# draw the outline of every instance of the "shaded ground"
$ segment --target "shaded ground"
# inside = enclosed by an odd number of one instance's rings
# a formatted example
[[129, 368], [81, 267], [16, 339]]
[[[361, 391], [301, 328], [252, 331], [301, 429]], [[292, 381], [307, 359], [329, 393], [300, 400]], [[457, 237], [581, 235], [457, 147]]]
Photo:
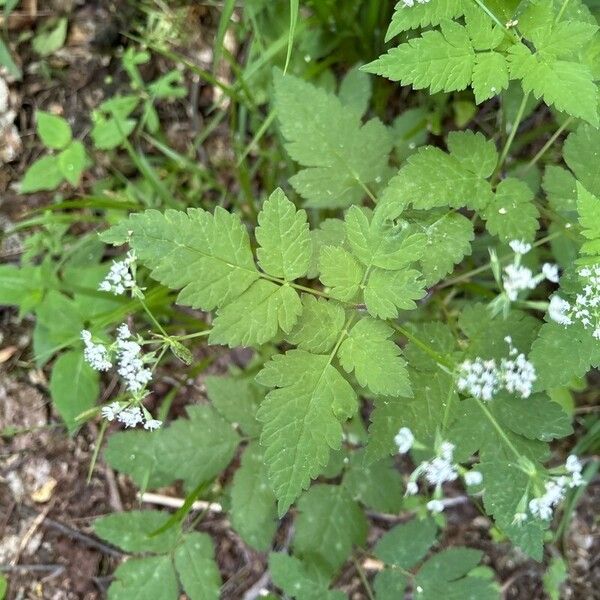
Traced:
[[[88, 600], [103, 598], [122, 553], [96, 539], [90, 527], [97, 516], [138, 506], [135, 487], [99, 461], [88, 483], [87, 474], [99, 430], [93, 423], [85, 426], [73, 440], [68, 437], [51, 408], [44, 373], [32, 366], [28, 349], [32, 322], [19, 322], [13, 309], [0, 309], [0, 430], [11, 428], [20, 433], [0, 439], [0, 568], [10, 575], [10, 599]], [[11, 187], [42, 151], [34, 139], [32, 119], [35, 108], [58, 109], [74, 124], [75, 134], [80, 135], [89, 124], [89, 111], [124, 80], [111, 50], [125, 40], [118, 34], [124, 22], [133, 17], [130, 3], [104, 0], [96, 2], [55, 2], [51, 8], [69, 12], [70, 24], [67, 47], [49, 60], [52, 85], [38, 70], [25, 45], [19, 47], [25, 75], [23, 83], [11, 85], [11, 104], [23, 145], [14, 161], [0, 168], [0, 226], [19, 220], [25, 210], [51, 202], [51, 194], [38, 194], [28, 197], [26, 206]], [[489, 540], [489, 521], [457, 491], [456, 505], [448, 510], [449, 525], [441, 546], [466, 544], [484, 551], [487, 563], [497, 573], [506, 599], [533, 600], [545, 598], [541, 582], [544, 568], [508, 546]], [[577, 600], [600, 598], [600, 540], [596, 514], [600, 493], [598, 481], [585, 494], [565, 538], [564, 550], [572, 568], [562, 597]], [[209, 511], [198, 527], [213, 537], [224, 582], [222, 598], [229, 600], [254, 598], [270, 581], [265, 573], [266, 557], [244, 545], [221, 513]], [[173, 145], [182, 144], [196, 132], [203, 118], [202, 110], [212, 102], [214, 89], [189, 81], [193, 103], [188, 99], [162, 108]], [[190, 12], [190, 27], [197, 27], [196, 46], [189, 50], [199, 62], [205, 59], [215, 27], [215, 15], [206, 9]], [[353, 600], [368, 598], [354, 565], [349, 563], [340, 575], [339, 584]], [[172, 409], [176, 412], [187, 403], [205, 402], [201, 379], [181, 389]], [[399, 520], [381, 515], [371, 515], [370, 544]], [[1, 257], [4, 262], [18, 260], [22, 239], [13, 236], [3, 239]], [[223, 371], [228, 361], [244, 361], [246, 357], [221, 351], [211, 370]], [[158, 393], [164, 393], [171, 387], [169, 372], [159, 374]], [[282, 546], [290, 538], [290, 523], [284, 521], [277, 539]], [[209, 142], [227, 154], [227, 137], [217, 134]], [[363, 567], [370, 579], [376, 573], [378, 563], [365, 557]], [[181, 496], [179, 488], [161, 490], [166, 496]], [[147, 68], [159, 72], [165, 66], [157, 60]], [[199, 161], [208, 161], [205, 153], [199, 152]]]

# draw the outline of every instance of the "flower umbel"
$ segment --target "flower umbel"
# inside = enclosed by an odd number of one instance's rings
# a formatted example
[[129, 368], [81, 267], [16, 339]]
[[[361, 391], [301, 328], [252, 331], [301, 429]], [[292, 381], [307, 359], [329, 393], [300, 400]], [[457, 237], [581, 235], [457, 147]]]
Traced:
[[121, 295], [135, 287], [135, 279], [132, 273], [131, 269], [135, 261], [135, 256], [133, 252], [129, 251], [124, 259], [120, 261], [114, 261], [108, 273], [104, 279], [99, 285], [99, 290], [112, 293], [116, 295]]
[[402, 427], [399, 431], [394, 438], [394, 442], [395, 442], [398, 448], [398, 453], [404, 454], [408, 452], [412, 447], [414, 442], [414, 436], [411, 430], [407, 427]]
[[94, 370], [101, 371], [108, 371], [112, 366], [110, 359], [110, 354], [107, 348], [102, 344], [96, 344], [92, 342], [92, 335], [90, 331], [86, 330], [82, 330], [80, 335], [85, 345], [84, 352], [84, 359]]

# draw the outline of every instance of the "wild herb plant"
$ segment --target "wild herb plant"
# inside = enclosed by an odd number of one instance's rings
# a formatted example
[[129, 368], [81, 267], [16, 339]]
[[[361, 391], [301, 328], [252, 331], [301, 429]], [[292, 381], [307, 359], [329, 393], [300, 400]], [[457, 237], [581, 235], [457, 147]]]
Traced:
[[[103, 458], [145, 490], [182, 481], [187, 497], [183, 508], [170, 518], [153, 510], [111, 515], [96, 521], [96, 534], [130, 553], [151, 554], [126, 561], [116, 572], [109, 597], [175, 599], [181, 584], [190, 598], [218, 598], [221, 581], [209, 535], [188, 529], [183, 520], [196, 498], [222, 501], [233, 528], [248, 546], [267, 553], [272, 581], [289, 596], [303, 600], [347, 597], [331, 587], [346, 560], [354, 559], [370, 598], [400, 598], [408, 586], [418, 598], [499, 598], [498, 587], [478, 550], [457, 547], [428, 555], [445, 526], [445, 512], [453, 504], [447, 490], [461, 487], [491, 520], [494, 538], [509, 541], [536, 560], [541, 560], [557, 513], [597, 471], [597, 464], [571, 453], [562, 465], [552, 459], [549, 443], [573, 433], [573, 392], [583, 389], [585, 375], [600, 364], [600, 185], [598, 181], [598, 25], [582, 0], [530, 1], [401, 0], [396, 7], [385, 39], [402, 42], [360, 69], [350, 69], [337, 90], [324, 78], [316, 85], [276, 68], [270, 80], [277, 134], [296, 172], [272, 191], [255, 212], [221, 208], [151, 209], [118, 220], [100, 238], [123, 254], [106, 263], [95, 247], [93, 263], [51, 270], [47, 266], [4, 267], [2, 301], [19, 304], [22, 312], [37, 310], [37, 357], [68, 347], [55, 361], [51, 383], [57, 408], [71, 429], [95, 414], [134, 430], [110, 434]], [[170, 355], [181, 367], [194, 362], [192, 343], [254, 349], [246, 368], [204, 379], [209, 403], [187, 406], [187, 417], [168, 421], [168, 403], [153, 415], [146, 406], [155, 369]], [[110, 99], [95, 112], [92, 136], [96, 149], [133, 148], [126, 140], [136, 127], [159, 130], [151, 98], [180, 94], [178, 71], [146, 86], [135, 66], [147, 59], [145, 52], [130, 52], [124, 63], [138, 94]], [[498, 111], [482, 128], [445, 131], [442, 93], [459, 92]], [[541, 101], [557, 124], [555, 133], [527, 163], [518, 158], [522, 122]], [[429, 92], [433, 97], [398, 115], [391, 109], [366, 117], [391, 88], [368, 72]], [[367, 537], [372, 512], [407, 516], [369, 549]], [[118, 374], [121, 392], [102, 407], [93, 407], [102, 371]], [[371, 589], [355, 556], [373, 554], [381, 563]], [[204, 315], [192, 328], [174, 320], [170, 301]], [[84, 279], [95, 290], [93, 302], [55, 280], [58, 271], [62, 282]], [[292, 542], [273, 545], [280, 519], [294, 519]], [[568, 132], [560, 155], [539, 169], [562, 132]], [[443, 143], [427, 145], [427, 128], [445, 134]], [[70, 129], [60, 139], [46, 145], [60, 150], [70, 143]], [[60, 404], [69, 392], [79, 401]], [[139, 122], [129, 116], [142, 106]], [[58, 313], [72, 315], [60, 324]]]

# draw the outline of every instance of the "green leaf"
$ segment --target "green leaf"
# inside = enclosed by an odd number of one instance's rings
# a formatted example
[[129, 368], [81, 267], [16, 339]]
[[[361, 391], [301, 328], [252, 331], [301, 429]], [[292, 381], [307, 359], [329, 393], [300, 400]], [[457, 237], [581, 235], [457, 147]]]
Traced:
[[168, 209], [163, 213], [153, 210], [131, 215], [128, 219], [103, 234], [103, 239], [111, 243], [124, 243], [125, 234], [130, 232], [130, 246], [135, 252], [140, 262], [150, 268], [152, 276], [165, 286], [175, 289], [181, 289], [177, 299], [179, 303], [208, 311], [224, 305], [242, 294], [259, 276], [254, 263], [247, 231], [237, 215], [233, 215], [218, 206], [213, 215], [199, 208], [190, 208], [185, 212]]
[[295, 327], [286, 338], [290, 343], [297, 346], [301, 349], [316, 353], [325, 353], [331, 350], [341, 333], [345, 319], [345, 312], [342, 306], [334, 301], [330, 301], [307, 294], [302, 294], [302, 314]]
[[424, 282], [420, 277], [420, 272], [410, 269], [399, 271], [388, 271], [376, 268], [372, 272], [368, 280], [364, 293], [364, 298], [368, 311], [372, 316], [384, 319], [397, 318], [399, 310], [414, 310], [417, 306], [415, 302], [425, 296]]
[[75, 419], [80, 414], [94, 406], [99, 394], [99, 375], [85, 362], [82, 349], [76, 349], [62, 354], [53, 365], [49, 388], [53, 404], [71, 432], [77, 428], [78, 424]]
[[531, 53], [530, 49], [523, 44], [516, 44], [509, 49], [509, 66], [511, 78], [520, 79], [525, 93], [532, 93], [536, 99], [542, 99], [546, 104], [575, 117], [581, 118], [597, 128], [599, 122], [597, 88], [590, 70], [588, 66], [579, 62], [560, 60]]
[[344, 105], [354, 109], [358, 116], [363, 116], [367, 110], [372, 92], [371, 77], [355, 66], [346, 73], [340, 85], [339, 92], [339, 99]]
[[409, 569], [418, 563], [426, 554], [437, 538], [437, 528], [434, 522], [430, 517], [422, 520], [414, 519], [405, 524], [397, 525], [381, 537], [373, 550], [376, 557], [388, 564], [398, 566], [404, 569]]
[[129, 559], [118, 567], [114, 574], [116, 579], [111, 585], [108, 591], [108, 600], [178, 600], [178, 584], [170, 556], [156, 556], [158, 557], [137, 558]]
[[419, 37], [411, 39], [406, 43], [390, 50], [376, 60], [366, 65], [363, 70], [383, 76], [393, 81], [399, 81], [403, 85], [411, 85], [416, 89], [429, 88], [431, 94], [442, 91], [446, 92], [463, 90], [471, 83], [475, 57], [475, 52], [466, 28], [451, 20], [442, 20], [441, 31], [433, 30], [426, 31]]
[[174, 549], [177, 543], [179, 533], [177, 528], [170, 528], [159, 534], [152, 535], [168, 521], [170, 515], [164, 512], [148, 510], [146, 511], [130, 511], [110, 514], [96, 519], [94, 523], [94, 532], [103, 539], [129, 553], [163, 553]]
[[21, 314], [30, 310], [42, 301], [45, 286], [44, 283], [44, 276], [40, 267], [27, 266], [19, 267], [7, 264], [5, 265], [0, 265], [0, 304], [5, 305], [16, 305], [20, 307]]
[[236, 299], [218, 310], [209, 339], [210, 344], [226, 344], [231, 347], [260, 345], [272, 339], [277, 335], [279, 328], [288, 334], [296, 323], [302, 310], [302, 305], [297, 292], [287, 284], [281, 286], [262, 279], [255, 282]]
[[260, 551], [266, 551], [270, 548], [277, 526], [276, 518], [277, 514], [274, 495], [269, 482], [262, 452], [256, 443], [252, 443], [245, 451], [242, 458], [240, 467], [235, 473], [231, 490], [231, 520], [234, 528], [246, 543]]
[[568, 575], [567, 566], [563, 558], [559, 555], [552, 558], [550, 563], [543, 577], [544, 590], [550, 599], [551, 600], [560, 600], [561, 596], [563, 583], [567, 581]]
[[259, 245], [257, 255], [261, 268], [270, 275], [291, 281], [307, 274], [311, 258], [311, 243], [306, 212], [302, 210], [296, 210], [294, 204], [287, 199], [283, 191], [278, 188], [264, 204], [258, 216], [259, 227], [255, 231], [256, 238]]
[[435, 2], [417, 3], [409, 8], [402, 2], [398, 2], [385, 38], [386, 42], [402, 32], [410, 29], [414, 29], [430, 25], [438, 25], [447, 19], [452, 19], [463, 14], [463, 4], [462, 0], [439, 0]]
[[404, 597], [407, 581], [407, 576], [398, 569], [390, 568], [386, 568], [375, 575], [373, 589], [375, 593], [376, 600], [397, 600]]
[[189, 419], [177, 419], [170, 426], [150, 434], [146, 432], [123, 432], [115, 434], [110, 438], [105, 453], [105, 458], [113, 468], [131, 475], [140, 487], [157, 487], [166, 485], [178, 479], [183, 479], [189, 488], [197, 486], [199, 482], [209, 481], [218, 475], [229, 463], [233, 457], [239, 441], [237, 434], [210, 406], [187, 406]]
[[384, 199], [401, 208], [409, 202], [417, 209], [429, 209], [437, 206], [458, 208], [466, 206], [475, 210], [483, 210], [493, 199], [493, 193], [490, 184], [485, 178], [491, 174], [490, 168], [497, 158], [491, 142], [486, 142], [482, 135], [463, 132], [454, 134], [448, 139], [452, 141], [452, 151], [449, 155], [436, 147], [426, 146], [407, 159], [407, 163], [390, 182], [384, 194]]
[[45, 156], [31, 163], [20, 183], [20, 190], [23, 194], [46, 190], [53, 190], [57, 188], [64, 178], [59, 166], [57, 157], [53, 156]]
[[429, 114], [425, 107], [416, 107], [405, 111], [395, 118], [392, 128], [392, 134], [395, 146], [396, 155], [400, 161], [403, 161], [427, 141], [428, 133], [427, 128], [429, 121]]
[[563, 149], [564, 160], [575, 175], [577, 179], [589, 192], [597, 197], [600, 197], [600, 173], [597, 168], [597, 157], [600, 150], [600, 130], [587, 124], [581, 124], [576, 131], [570, 133], [565, 142]]
[[230, 376], [226, 377], [208, 376], [204, 380], [209, 399], [218, 412], [228, 421], [233, 424], [238, 424], [247, 435], [254, 437], [260, 434], [261, 427], [256, 418], [256, 413], [259, 405], [264, 396], [264, 390], [249, 378]]
[[567, 328], [550, 321], [542, 326], [538, 337], [533, 344], [529, 358], [534, 365], [538, 379], [535, 385], [536, 390], [549, 389], [568, 385], [572, 379], [582, 377], [587, 373], [591, 365], [600, 365], [600, 352], [597, 341], [578, 323], [574, 323]]
[[349, 557], [354, 546], [364, 544], [368, 529], [368, 523], [361, 509], [343, 486], [318, 484], [314, 486], [299, 499], [298, 506], [299, 514], [295, 522], [294, 553], [308, 561], [316, 560], [327, 568], [327, 572], [333, 575]]
[[508, 177], [500, 182], [497, 187], [494, 199], [486, 208], [483, 215], [486, 220], [486, 227], [491, 234], [498, 236], [501, 241], [506, 243], [512, 240], [522, 240], [530, 242], [534, 240], [537, 229], [539, 213], [533, 202], [534, 195], [530, 188], [525, 182], [512, 177]]
[[340, 219], [326, 219], [320, 223], [319, 228], [310, 231], [310, 235], [313, 249], [312, 251], [311, 262], [307, 277], [312, 278], [317, 277], [319, 273], [319, 262], [321, 250], [327, 246], [344, 246], [346, 238], [346, 230], [344, 221]]
[[307, 206], [326, 208], [340, 208], [360, 203], [368, 186], [373, 187], [385, 177], [389, 155], [392, 146], [389, 132], [379, 120], [373, 119], [361, 127], [360, 116], [356, 110], [343, 104], [338, 98], [291, 75], [283, 76], [277, 71], [275, 77], [275, 101], [282, 134], [286, 140], [286, 149], [291, 158], [306, 168], [292, 177], [290, 181], [294, 188], [307, 202]]
[[426, 236], [423, 252], [420, 261], [422, 272], [426, 285], [429, 286], [437, 282], [453, 270], [455, 264], [459, 263], [464, 257], [471, 254], [471, 243], [474, 238], [473, 226], [470, 220], [457, 212], [432, 211], [417, 220], [417, 224], [421, 227]]
[[32, 42], [32, 46], [34, 51], [41, 56], [48, 56], [60, 49], [64, 45], [67, 35], [68, 21], [65, 16], [53, 22], [44, 24], [36, 34]]
[[582, 235], [587, 241], [583, 243], [580, 250], [581, 254], [588, 255], [598, 262], [600, 262], [600, 199], [591, 194], [577, 181], [577, 209], [579, 217], [579, 221], [582, 228]]
[[72, 136], [71, 128], [67, 121], [61, 117], [50, 113], [38, 110], [36, 113], [36, 130], [38, 135], [43, 143], [47, 148], [58, 149], [63, 149], [71, 142]]
[[297, 600], [346, 600], [346, 595], [341, 592], [327, 590], [327, 583], [308, 569], [306, 565], [297, 558], [283, 553], [270, 553], [269, 558], [269, 569], [274, 583], [283, 590], [285, 594]]
[[68, 147], [57, 155], [58, 165], [63, 177], [74, 186], [78, 186], [81, 178], [82, 173], [85, 168], [87, 159], [84, 146], [79, 140], [73, 140]]
[[176, 569], [184, 589], [190, 600], [218, 600], [220, 596], [221, 578], [219, 570], [214, 559], [214, 549], [212, 540], [207, 534], [194, 531], [183, 536], [183, 543], [176, 548], [174, 560]]
[[394, 514], [398, 512], [402, 506], [403, 492], [402, 478], [389, 457], [374, 463], [365, 461], [365, 451], [356, 451], [351, 456], [347, 471], [344, 475], [343, 484], [348, 490], [352, 497], [367, 507], [379, 512]]
[[264, 385], [279, 388], [269, 392], [259, 409], [257, 417], [264, 424], [260, 443], [265, 449], [265, 460], [278, 502], [279, 516], [283, 515], [303, 489], [309, 485], [311, 478], [315, 478], [327, 464], [331, 449], [339, 449], [343, 430], [340, 424], [354, 414], [357, 408], [355, 394], [350, 385], [331, 364], [329, 355], [314, 355], [301, 350], [292, 350], [283, 355], [274, 355], [257, 377], [257, 381]]
[[547, 196], [552, 209], [564, 215], [576, 210], [576, 202], [577, 194], [575, 177], [566, 169], [562, 167], [554, 165], [547, 165], [544, 174], [542, 186]]
[[356, 377], [360, 385], [369, 389], [372, 393], [393, 396], [411, 396], [411, 391], [405, 362], [401, 357], [400, 349], [390, 338], [393, 334], [393, 330], [383, 322], [368, 317], [360, 320], [352, 329], [341, 345], [338, 352], [340, 363], [347, 373], [354, 371]]
[[329, 293], [334, 297], [343, 301], [351, 301], [356, 295], [363, 278], [363, 269], [350, 253], [339, 247], [326, 246], [322, 248], [319, 260], [320, 281], [326, 286], [330, 288]]
[[347, 213], [345, 220], [346, 224], [347, 238], [353, 254], [367, 267], [373, 266], [388, 270], [396, 270], [406, 266], [420, 258], [423, 251], [424, 235], [408, 230], [408, 223], [395, 223], [384, 218], [382, 210], [377, 208], [371, 220], [358, 206], [352, 206]]
[[475, 100], [477, 104], [481, 103], [496, 96], [502, 91], [508, 88], [509, 82], [509, 75], [507, 62], [504, 56], [497, 52], [490, 51], [488, 52], [481, 52], [476, 54], [472, 75], [472, 85], [475, 96]]

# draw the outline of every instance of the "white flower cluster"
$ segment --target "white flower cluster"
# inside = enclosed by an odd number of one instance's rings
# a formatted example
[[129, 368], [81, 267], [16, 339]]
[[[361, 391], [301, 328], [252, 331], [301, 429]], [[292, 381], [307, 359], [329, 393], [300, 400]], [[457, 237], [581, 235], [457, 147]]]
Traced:
[[[550, 520], [556, 507], [563, 499], [566, 493], [566, 489], [576, 487], [582, 485], [584, 481], [581, 474], [582, 468], [582, 462], [574, 455], [570, 455], [565, 464], [565, 470], [570, 474], [567, 476], [563, 475], [549, 479], [545, 484], [545, 489], [543, 495], [531, 499], [528, 504], [529, 511], [533, 517], [537, 517], [543, 520]], [[516, 513], [514, 520], [515, 523], [522, 523], [528, 519], [528, 515], [525, 511]]]
[[117, 401], [103, 407], [101, 411], [102, 416], [108, 421], [116, 420], [124, 424], [126, 428], [134, 427], [144, 421], [144, 428], [148, 430], [154, 430], [160, 428], [162, 424], [161, 420], [149, 419], [144, 419], [143, 411], [137, 406], [130, 406], [122, 407]]
[[158, 429], [161, 425], [161, 421], [151, 419], [149, 414], [138, 406], [152, 377], [152, 371], [144, 366], [148, 360], [143, 356], [141, 346], [132, 339], [132, 335], [127, 325], [123, 324], [118, 327], [116, 341], [108, 348], [102, 344], [97, 344], [92, 341], [92, 334], [86, 330], [81, 331], [81, 337], [85, 344], [84, 357], [87, 363], [94, 369], [100, 371], [108, 371], [113, 365], [110, 356], [116, 356], [117, 373], [122, 377], [126, 389], [134, 395], [133, 404], [124, 406], [116, 402], [104, 406], [101, 411], [102, 416], [109, 421], [117, 420], [127, 427], [133, 427], [144, 422], [144, 428], [149, 430]]
[[[438, 513], [443, 511], [444, 505], [441, 499], [442, 494], [441, 488], [444, 483], [454, 481], [459, 477], [459, 468], [462, 472], [466, 486], [472, 486], [481, 484], [483, 480], [482, 474], [478, 471], [473, 470], [464, 472], [454, 461], [454, 444], [444, 441], [439, 444], [435, 457], [428, 461], [422, 461], [412, 473], [406, 486], [406, 496], [418, 494], [418, 480], [421, 476], [430, 485], [435, 486], [434, 498], [427, 503], [427, 507], [431, 512]], [[411, 430], [406, 427], [402, 427], [394, 439], [400, 453], [406, 453], [413, 446], [415, 438]]]
[[104, 279], [99, 285], [98, 290], [112, 293], [116, 295], [121, 295], [135, 287], [135, 280], [131, 271], [131, 267], [135, 261], [135, 256], [133, 252], [129, 251], [124, 259], [120, 261], [114, 261], [108, 273]]
[[425, 4], [429, 2], [430, 0], [402, 0], [403, 4], [403, 8], [412, 7], [415, 5], [415, 1], [416, 1], [417, 4]]
[[522, 241], [514, 240], [509, 243], [511, 248], [515, 253], [513, 263], [505, 267], [502, 279], [504, 290], [507, 296], [510, 301], [516, 301], [520, 291], [534, 289], [539, 283], [545, 279], [555, 283], [559, 281], [559, 274], [557, 265], [548, 263], [543, 264], [541, 273], [534, 275], [531, 269], [521, 265], [521, 258], [531, 250], [532, 246]]
[[591, 329], [593, 337], [600, 340], [600, 264], [580, 269], [577, 274], [584, 279], [583, 293], [577, 295], [573, 305], [556, 295], [551, 298], [548, 313], [551, 319], [560, 324], [567, 326], [578, 320], [586, 329]]
[[103, 344], [96, 344], [92, 342], [92, 335], [90, 331], [86, 330], [82, 330], [80, 334], [85, 346], [84, 351], [84, 359], [94, 370], [101, 371], [108, 371], [112, 366], [109, 352]]
[[126, 324], [122, 324], [117, 331], [117, 339], [116, 343], [118, 364], [117, 369], [119, 375], [123, 378], [125, 385], [129, 391], [135, 394], [144, 389], [151, 379], [152, 373], [150, 370], [144, 367], [144, 361], [140, 345], [131, 339], [131, 333]]
[[537, 378], [533, 364], [512, 345], [512, 339], [508, 335], [505, 340], [509, 346], [509, 357], [501, 360], [499, 366], [495, 359], [485, 360], [479, 357], [472, 360], [468, 359], [459, 365], [457, 383], [457, 388], [473, 397], [486, 401], [492, 400], [497, 393], [503, 389], [511, 393], [515, 393], [524, 399], [531, 395], [534, 382]]

